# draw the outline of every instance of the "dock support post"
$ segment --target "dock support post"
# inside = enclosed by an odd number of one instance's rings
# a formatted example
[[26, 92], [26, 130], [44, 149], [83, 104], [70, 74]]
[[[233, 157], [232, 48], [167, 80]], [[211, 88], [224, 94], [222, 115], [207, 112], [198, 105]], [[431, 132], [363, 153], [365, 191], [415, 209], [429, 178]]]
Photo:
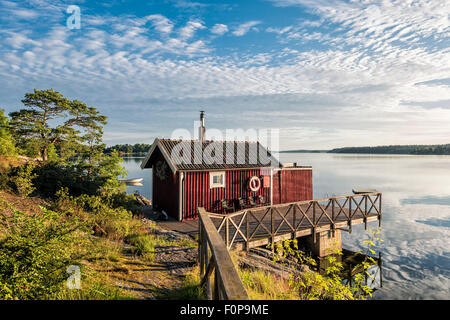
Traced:
[[316, 233], [307, 237], [307, 241], [306, 242], [311, 252], [315, 255], [321, 257], [334, 253], [332, 251], [335, 249], [342, 251], [342, 246], [341, 231], [338, 229], [334, 230], [336, 231], [330, 230]]

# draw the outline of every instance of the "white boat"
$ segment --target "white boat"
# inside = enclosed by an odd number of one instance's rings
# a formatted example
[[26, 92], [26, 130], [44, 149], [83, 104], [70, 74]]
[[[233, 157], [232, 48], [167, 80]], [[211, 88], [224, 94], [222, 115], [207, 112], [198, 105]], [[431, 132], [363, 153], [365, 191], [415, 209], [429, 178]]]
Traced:
[[136, 179], [131, 179], [119, 180], [119, 182], [127, 183], [128, 184], [134, 184], [141, 183], [143, 180], [143, 178], [140, 178]]

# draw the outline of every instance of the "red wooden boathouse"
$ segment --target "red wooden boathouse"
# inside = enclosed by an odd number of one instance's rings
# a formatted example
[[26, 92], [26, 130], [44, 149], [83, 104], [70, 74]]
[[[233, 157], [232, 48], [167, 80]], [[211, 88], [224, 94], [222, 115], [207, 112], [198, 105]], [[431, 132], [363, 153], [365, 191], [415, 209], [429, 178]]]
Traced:
[[[141, 165], [142, 169], [152, 168], [152, 177], [153, 181], [152, 202], [155, 210], [164, 211], [171, 217], [180, 220], [198, 218], [198, 207], [203, 207], [209, 212], [224, 213], [237, 211], [246, 207], [269, 205], [313, 199], [312, 176], [312, 168], [294, 165], [282, 165], [259, 142], [217, 141], [205, 141], [201, 138], [197, 140], [184, 140], [156, 139]], [[205, 129], [202, 125], [200, 135]], [[211, 153], [211, 157], [204, 156]]]

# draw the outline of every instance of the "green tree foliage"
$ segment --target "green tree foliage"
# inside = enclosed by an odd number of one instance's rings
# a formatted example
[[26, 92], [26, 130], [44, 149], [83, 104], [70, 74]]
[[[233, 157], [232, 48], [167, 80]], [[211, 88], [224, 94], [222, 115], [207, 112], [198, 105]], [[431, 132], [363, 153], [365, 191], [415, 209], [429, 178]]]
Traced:
[[[29, 153], [38, 152], [35, 155], [42, 157], [43, 161], [47, 161], [50, 155], [50, 151], [55, 151], [63, 158], [67, 158], [81, 151], [92, 151], [93, 144], [98, 145], [101, 140], [102, 134], [102, 125], [106, 124], [106, 117], [102, 115], [93, 107], [89, 107], [84, 103], [77, 100], [71, 100], [65, 97], [60, 93], [52, 89], [46, 90], [39, 90], [35, 89], [33, 93], [26, 93], [25, 97], [22, 101], [26, 108], [19, 111], [10, 113], [11, 121], [11, 126], [14, 130], [15, 137], [23, 149], [27, 149]], [[84, 145], [87, 142], [88, 146]]]
[[8, 118], [4, 115], [4, 110], [0, 109], [0, 156], [13, 156], [16, 154], [16, 150], [14, 141], [11, 132], [11, 130]]
[[119, 152], [119, 154], [135, 154], [140, 155], [145, 154], [150, 150], [151, 146], [151, 144], [136, 144], [132, 145], [128, 144], [120, 144], [105, 148], [105, 153], [111, 153], [115, 151]]
[[81, 157], [76, 159], [72, 162], [66, 163], [59, 161], [49, 161], [35, 168], [34, 172], [36, 175], [33, 180], [33, 182], [41, 196], [53, 198], [57, 192], [62, 188], [66, 188], [71, 195], [78, 196], [83, 194], [92, 195], [101, 195], [107, 197], [120, 192], [123, 184], [118, 181], [117, 176], [126, 176], [126, 171], [121, 165], [121, 160], [114, 152], [112, 155], [101, 154], [87, 162]]
[[[352, 268], [351, 272], [352, 274], [357, 270], [363, 270], [356, 274], [353, 284], [344, 284], [343, 277], [343, 264], [339, 261], [337, 257], [341, 256], [342, 252], [336, 249], [332, 250], [325, 258], [327, 265], [324, 275], [314, 271], [306, 271], [300, 274], [293, 272], [290, 275], [290, 287], [298, 293], [301, 300], [364, 300], [368, 297], [372, 297], [372, 289], [365, 284], [366, 277], [370, 277], [374, 280], [372, 275], [366, 271], [372, 265], [377, 263], [370, 255], [376, 252], [372, 249], [376, 246], [376, 242], [383, 241], [378, 237], [380, 230], [374, 231], [369, 230], [372, 239], [364, 241], [367, 251], [364, 260]], [[306, 256], [304, 252], [299, 249], [297, 240], [286, 240], [275, 243], [275, 255], [273, 261], [287, 265], [295, 269], [288, 261], [294, 261], [299, 264], [305, 264], [315, 268], [318, 264], [313, 258]]]
[[365, 147], [347, 147], [334, 149], [328, 152], [333, 153], [344, 153], [367, 154], [401, 154], [424, 155], [450, 155], [450, 144], [444, 144], [442, 145], [393, 145], [387, 146]]
[[30, 156], [42, 156], [43, 163], [35, 168], [33, 182], [40, 195], [47, 197], [53, 197], [60, 188], [66, 187], [71, 194], [78, 196], [82, 194], [91, 195], [95, 194], [108, 195], [121, 191], [122, 184], [117, 181], [119, 176], [126, 176], [125, 170], [121, 165], [121, 160], [116, 152], [104, 153], [105, 146], [102, 141], [103, 127], [106, 123], [106, 117], [102, 115], [93, 107], [89, 107], [84, 103], [77, 100], [70, 100], [52, 89], [46, 90], [36, 90], [32, 93], [27, 93], [22, 101], [27, 108], [19, 111], [10, 113], [14, 136], [21, 148]]

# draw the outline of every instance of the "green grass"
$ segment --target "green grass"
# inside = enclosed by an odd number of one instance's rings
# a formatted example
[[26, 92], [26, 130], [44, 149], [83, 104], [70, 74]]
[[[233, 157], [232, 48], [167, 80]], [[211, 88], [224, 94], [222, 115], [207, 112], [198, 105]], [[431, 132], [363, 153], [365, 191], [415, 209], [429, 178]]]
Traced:
[[299, 294], [293, 291], [287, 280], [278, 277], [262, 270], [252, 270], [240, 268], [238, 272], [246, 290], [251, 300], [292, 300], [299, 299]]
[[62, 300], [132, 300], [137, 298], [130, 294], [125, 292], [113, 283], [105, 276], [95, 272], [94, 273], [90, 273], [86, 276], [82, 278], [81, 287], [80, 289], [68, 289], [65, 283], [61, 284], [61, 290], [49, 299]]
[[193, 268], [191, 272], [186, 273], [181, 286], [173, 290], [162, 292], [158, 295], [157, 299], [170, 300], [205, 300], [206, 298], [204, 289], [200, 287], [200, 281], [201, 283], [199, 267], [198, 265]]
[[149, 261], [153, 261], [155, 253], [155, 247], [162, 241], [155, 241], [154, 235], [149, 234], [135, 233], [126, 237], [126, 242], [133, 246], [132, 252], [137, 255]]

